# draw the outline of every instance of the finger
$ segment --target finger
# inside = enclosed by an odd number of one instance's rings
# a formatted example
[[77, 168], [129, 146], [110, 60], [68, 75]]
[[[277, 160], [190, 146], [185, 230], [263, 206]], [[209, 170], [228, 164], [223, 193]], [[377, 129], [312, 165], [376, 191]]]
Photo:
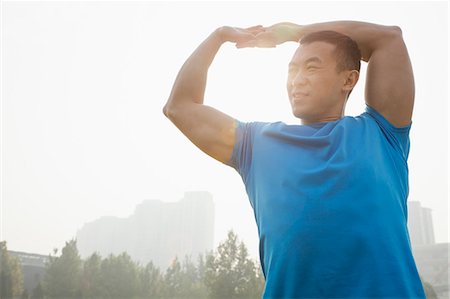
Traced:
[[243, 43], [255, 40], [255, 35], [248, 33], [241, 33], [240, 35], [236, 36], [235, 42], [238, 43]]
[[272, 32], [262, 31], [260, 32], [254, 37], [260, 40], [268, 40], [273, 38], [273, 34]]
[[272, 42], [268, 41], [259, 41], [257, 42], [256, 43], [256, 47], [263, 48], [272, 48], [276, 47], [276, 44]]
[[276, 47], [276, 45], [273, 41], [265, 40], [261, 40], [256, 39], [252, 40], [243, 44], [244, 46], [251, 47], [265, 48], [269, 48]]
[[276, 45], [272, 43], [265, 43], [247, 42], [243, 42], [241, 43], [236, 43], [235, 47], [239, 49], [242, 48], [256, 48], [254, 47], [261, 48], [276, 48]]
[[246, 42], [240, 42], [236, 43], [236, 48], [243, 48], [254, 47], [256, 46], [256, 42], [254, 41], [248, 41]]
[[252, 33], [254, 35], [259, 34], [265, 31], [266, 30], [262, 28], [264, 27], [257, 27], [253, 28], [246, 28], [245, 31]]
[[257, 25], [255, 26], [254, 26], [246, 28], [244, 29], [249, 30], [263, 28], [263, 26], [261, 25]]

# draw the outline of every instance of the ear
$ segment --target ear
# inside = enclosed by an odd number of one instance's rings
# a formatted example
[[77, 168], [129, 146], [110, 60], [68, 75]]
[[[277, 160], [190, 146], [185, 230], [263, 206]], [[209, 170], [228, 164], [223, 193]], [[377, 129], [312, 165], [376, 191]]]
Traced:
[[359, 77], [359, 72], [356, 70], [350, 70], [345, 72], [344, 83], [343, 88], [342, 86], [343, 91], [348, 91], [352, 90], [358, 81]]

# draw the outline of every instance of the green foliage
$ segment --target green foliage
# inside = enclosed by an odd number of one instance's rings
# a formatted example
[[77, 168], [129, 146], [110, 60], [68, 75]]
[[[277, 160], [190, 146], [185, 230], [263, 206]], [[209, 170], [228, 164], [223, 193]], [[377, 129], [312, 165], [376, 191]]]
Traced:
[[33, 289], [31, 298], [34, 299], [43, 299], [44, 297], [44, 291], [41, 283], [40, 281], [34, 289]]
[[230, 231], [227, 240], [220, 244], [217, 251], [198, 256], [197, 265], [193, 262], [190, 256], [186, 256], [182, 261], [175, 257], [169, 267], [163, 272], [151, 262], [144, 267], [132, 261], [128, 253], [123, 253], [117, 256], [113, 255], [103, 258], [95, 252], [83, 262], [79, 256], [75, 239], [66, 243], [60, 256], [56, 256], [58, 250], [54, 249], [54, 255], [50, 257], [43, 283], [38, 285], [32, 293], [32, 298], [151, 298], [189, 299], [224, 298], [261, 298], [264, 282], [259, 268], [255, 262], [249, 259], [247, 249], [243, 242], [238, 243], [236, 234]]
[[103, 287], [103, 291], [107, 298], [137, 298], [140, 294], [140, 283], [138, 265], [131, 260], [130, 256], [126, 253], [123, 253], [118, 256], [111, 255], [101, 263], [101, 284]]
[[199, 271], [193, 262], [192, 262], [190, 257], [186, 256], [182, 264], [179, 261], [176, 257], [166, 271], [164, 279], [163, 290], [163, 297], [166, 298], [207, 298], [207, 290], [201, 278]]
[[422, 285], [424, 289], [425, 294], [427, 299], [438, 299], [438, 297], [431, 284], [427, 282], [421, 277], [420, 278], [422, 282]]
[[178, 258], [175, 258], [172, 262], [171, 264], [166, 271], [164, 279], [164, 289], [163, 293], [165, 298], [176, 298], [181, 297], [181, 278], [182, 280], [181, 266], [178, 260]]
[[163, 293], [164, 279], [159, 268], [155, 267], [153, 263], [149, 262], [145, 268], [141, 268], [139, 274], [141, 286], [141, 294], [143, 298], [163, 298]]
[[[49, 256], [49, 261], [44, 279], [43, 289], [48, 298], [80, 298], [81, 294], [80, 281], [81, 283], [81, 270], [82, 262], [76, 246], [76, 240], [71, 240], [65, 243], [65, 246], [62, 250], [61, 256]], [[55, 249], [55, 255], [57, 252]]]
[[264, 283], [261, 278], [260, 271], [255, 262], [249, 259], [247, 248], [243, 242], [238, 243], [237, 235], [233, 231], [229, 231], [227, 240], [219, 245], [218, 250], [218, 254], [209, 254], [206, 259], [205, 283], [208, 288], [210, 298], [261, 298]]
[[0, 298], [17, 298], [22, 295], [23, 289], [23, 281], [22, 270], [18, 259], [9, 255], [7, 250], [7, 246], [5, 240], [0, 243]]
[[102, 261], [101, 256], [94, 252], [88, 259], [84, 261], [81, 279], [81, 290], [82, 298], [101, 298], [103, 294], [102, 282], [101, 277], [101, 267]]

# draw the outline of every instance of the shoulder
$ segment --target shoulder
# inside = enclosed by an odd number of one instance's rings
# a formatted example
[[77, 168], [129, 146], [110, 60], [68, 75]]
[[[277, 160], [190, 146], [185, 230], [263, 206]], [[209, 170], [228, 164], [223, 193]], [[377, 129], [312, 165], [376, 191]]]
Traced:
[[412, 123], [411, 121], [408, 125], [402, 126], [400, 127], [396, 126], [385, 117], [382, 114], [372, 107], [368, 105], [366, 105], [366, 112], [365, 112], [361, 115], [366, 118], [370, 119], [376, 122], [378, 126], [382, 127], [387, 130], [397, 133], [402, 133], [409, 132], [409, 131], [411, 127]]
[[406, 161], [409, 155], [410, 143], [409, 135], [412, 124], [412, 122], [405, 126], [399, 127], [393, 124], [378, 111], [371, 106], [367, 105], [366, 110], [360, 117], [362, 119], [372, 128], [371, 134], [377, 134], [380, 136], [379, 141], [391, 145], [391, 147], [401, 154]]
[[238, 136], [243, 134], [248, 135], [256, 136], [257, 134], [261, 134], [268, 131], [280, 131], [287, 125], [282, 122], [271, 122], [253, 121], [249, 122], [237, 121], [236, 124], [236, 131], [238, 134], [237, 138]]

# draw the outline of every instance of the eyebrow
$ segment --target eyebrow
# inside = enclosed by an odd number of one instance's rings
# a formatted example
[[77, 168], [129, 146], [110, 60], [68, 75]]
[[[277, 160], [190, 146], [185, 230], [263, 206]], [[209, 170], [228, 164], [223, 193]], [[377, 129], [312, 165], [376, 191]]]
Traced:
[[[302, 64], [306, 64], [305, 65], [312, 62], [322, 63], [322, 61], [319, 57], [315, 56], [309, 58]], [[294, 63], [295, 62], [290, 62], [288, 66], [291, 67], [298, 67], [298, 64]]]
[[303, 63], [306, 64], [307, 64], [311, 62], [315, 62], [322, 63], [322, 60], [318, 57], [314, 56], [314, 57], [309, 58]]

